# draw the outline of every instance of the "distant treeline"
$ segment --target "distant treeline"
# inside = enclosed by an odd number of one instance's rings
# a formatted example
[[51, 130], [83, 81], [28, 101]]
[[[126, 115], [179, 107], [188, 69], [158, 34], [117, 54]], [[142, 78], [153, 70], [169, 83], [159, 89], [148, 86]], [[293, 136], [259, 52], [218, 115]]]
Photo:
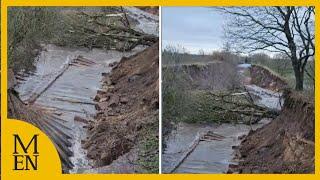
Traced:
[[[292, 67], [291, 60], [285, 56], [281, 54], [275, 54], [271, 56], [265, 53], [257, 53], [246, 55], [231, 52], [227, 50], [215, 51], [209, 54], [200, 53], [204, 51], [199, 51], [199, 54], [191, 54], [185, 49], [172, 46], [167, 46], [162, 52], [162, 63], [165, 67], [167, 65], [190, 64], [204, 64], [217, 61], [227, 61], [236, 64], [246, 63], [255, 64], [261, 65], [266, 67], [275, 73], [285, 78], [290, 86], [294, 87], [295, 83], [294, 72]], [[307, 90], [314, 89], [314, 61], [313, 59], [308, 62], [306, 69], [305, 82], [305, 86]]]

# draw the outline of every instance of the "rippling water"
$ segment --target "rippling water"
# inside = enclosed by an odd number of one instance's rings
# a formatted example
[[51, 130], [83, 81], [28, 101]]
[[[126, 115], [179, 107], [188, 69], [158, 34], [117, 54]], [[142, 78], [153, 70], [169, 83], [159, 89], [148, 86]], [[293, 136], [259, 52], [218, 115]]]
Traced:
[[42, 88], [47, 86], [52, 79], [57, 76], [58, 72], [66, 63], [80, 55], [87, 59], [95, 63], [87, 66], [79, 64], [72, 65], [45, 91], [39, 97], [34, 103], [39, 106], [51, 110], [55, 113], [60, 115], [61, 118], [68, 121], [68, 127], [71, 127], [73, 137], [72, 142], [73, 144], [72, 149], [74, 156], [70, 158], [75, 166], [70, 172], [78, 173], [91, 167], [90, 161], [86, 158], [86, 152], [81, 146], [81, 140], [86, 139], [86, 131], [83, 127], [85, 124], [73, 121], [76, 115], [84, 118], [93, 116], [96, 112], [93, 99], [101, 85], [101, 73], [110, 71], [109, 63], [118, 61], [124, 56], [128, 56], [136, 53], [142, 50], [142, 48], [138, 48], [129, 53], [121, 53], [117, 51], [107, 51], [96, 49], [89, 51], [85, 49], [78, 49], [62, 48], [50, 44], [45, 46], [46, 51], [42, 51], [36, 64], [36, 72], [32, 75], [27, 77], [26, 81], [20, 82], [16, 89], [19, 93], [20, 97], [23, 101], [27, 101], [33, 93], [38, 93]]
[[[38, 94], [53, 81], [55, 82], [39, 96], [34, 103], [37, 105], [50, 110], [59, 115], [62, 119], [67, 120], [68, 126], [72, 128], [73, 142], [72, 151], [74, 152], [74, 156], [70, 158], [75, 166], [70, 172], [73, 173], [80, 173], [86, 171], [91, 168], [91, 163], [86, 156], [86, 152], [81, 146], [81, 140], [86, 139], [86, 131], [83, 123], [73, 121], [75, 116], [86, 117], [91, 117], [96, 113], [93, 99], [101, 84], [101, 72], [110, 72], [109, 64], [113, 62], [118, 61], [124, 56], [129, 56], [135, 54], [145, 48], [137, 47], [130, 52], [124, 53], [116, 51], [107, 51], [96, 49], [91, 50], [81, 49], [63, 48], [48, 44], [44, 46], [45, 50], [41, 52], [36, 63], [36, 69], [35, 73], [21, 81], [16, 88], [22, 100], [27, 102], [34, 94]], [[143, 11], [134, 7], [124, 7], [129, 16], [135, 20], [137, 24], [132, 28], [150, 34], [158, 35], [158, 17]], [[70, 62], [79, 55], [95, 63], [90, 65], [74, 64], [67, 69], [58, 79], [54, 80], [65, 65]], [[89, 173], [95, 173], [91, 171]]]
[[[173, 173], [226, 173], [230, 164], [234, 164], [238, 163], [233, 161], [235, 150], [231, 147], [238, 146], [241, 142], [239, 139], [240, 136], [248, 134], [251, 128], [256, 129], [270, 122], [270, 119], [263, 119], [258, 123], [251, 126], [243, 124], [217, 124], [213, 123], [209, 124], [193, 124], [181, 123], [177, 125], [177, 129], [172, 131], [170, 135], [165, 140], [166, 147], [162, 157], [162, 173], [170, 173], [174, 165], [188, 148], [190, 143], [194, 140], [197, 134], [208, 130], [226, 137], [220, 141], [201, 141], [195, 149]], [[275, 92], [253, 85], [246, 85], [247, 90], [256, 97], [256, 105], [265, 106], [272, 109], [276, 109], [280, 110], [282, 102], [280, 99], [281, 93]], [[249, 68], [250, 64], [246, 64], [241, 68]], [[238, 72], [243, 74], [243, 70]]]
[[[173, 131], [166, 141], [166, 148], [162, 157], [162, 169], [163, 173], [168, 173], [172, 168], [175, 163], [187, 149], [189, 145], [193, 140], [198, 132], [203, 132], [207, 130], [211, 130], [215, 133], [226, 137], [221, 141], [201, 141], [197, 147], [176, 170], [174, 173], [226, 173], [228, 169], [229, 164], [235, 164], [238, 162], [233, 162], [234, 152], [231, 146], [238, 146], [240, 143], [239, 136], [246, 135], [250, 130], [250, 126], [242, 124], [195, 124], [179, 123], [177, 129]], [[253, 129], [259, 128], [270, 121], [266, 119], [252, 126]]]

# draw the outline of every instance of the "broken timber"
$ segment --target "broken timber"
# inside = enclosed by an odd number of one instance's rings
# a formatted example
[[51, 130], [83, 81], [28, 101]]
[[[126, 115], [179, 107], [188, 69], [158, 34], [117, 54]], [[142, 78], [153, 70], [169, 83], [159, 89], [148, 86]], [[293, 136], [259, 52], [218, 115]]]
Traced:
[[56, 74], [56, 75], [51, 78], [46, 85], [42, 87], [38, 90], [35, 91], [37, 92], [33, 92], [33, 93], [27, 101], [27, 104], [32, 104], [50, 87], [51, 87], [54, 82], [60, 77], [61, 77], [64, 72], [72, 65], [79, 64], [84, 66], [88, 66], [96, 64], [95, 63], [95, 62], [85, 58], [81, 56], [77, 56], [76, 58], [70, 60], [70, 59], [68, 60]]
[[51, 139], [55, 146], [59, 154], [60, 158], [62, 162], [62, 168], [64, 172], [68, 171], [70, 169], [74, 166], [69, 157], [73, 156], [73, 152], [69, 149], [73, 144], [69, 141], [72, 137], [70, 130], [65, 124], [65, 120], [59, 118], [46, 112], [41, 109], [34, 106], [29, 106], [24, 104], [18, 97], [16, 92], [12, 89], [8, 89], [8, 114], [10, 118], [19, 119], [29, 123], [37, 127], [45, 133]]
[[214, 133], [211, 131], [207, 131], [203, 132], [198, 132], [194, 140], [191, 142], [186, 151], [184, 151], [181, 157], [173, 166], [173, 167], [167, 172], [172, 173], [177, 170], [177, 169], [185, 160], [190, 154], [194, 151], [201, 141], [210, 141], [215, 140], [220, 141], [225, 137], [218, 134]]

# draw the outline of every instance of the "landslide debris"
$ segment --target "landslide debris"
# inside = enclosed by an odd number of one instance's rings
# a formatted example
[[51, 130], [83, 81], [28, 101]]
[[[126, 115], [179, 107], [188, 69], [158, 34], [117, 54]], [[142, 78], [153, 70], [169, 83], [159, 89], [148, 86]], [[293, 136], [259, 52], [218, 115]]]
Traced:
[[159, 44], [155, 43], [154, 45], [135, 55], [128, 58], [123, 57], [120, 62], [111, 64], [112, 68], [111, 74], [103, 73], [103, 86], [102, 90], [98, 90], [95, 98], [97, 113], [94, 121], [88, 124], [88, 138], [84, 141], [83, 146], [87, 151], [87, 156], [94, 161], [94, 166], [99, 167], [106, 166], [110, 164], [119, 157], [127, 153], [134, 148], [138, 148], [138, 158], [133, 162], [126, 162], [140, 165], [140, 171], [149, 172], [158, 172], [158, 120], [159, 98], [158, 89], [159, 91], [159, 77], [158, 73], [159, 67], [159, 50], [158, 48]]
[[298, 93], [287, 90], [284, 93], [285, 102], [280, 115], [270, 123], [255, 131], [251, 131], [247, 137], [242, 142], [239, 148], [239, 158], [240, 162], [238, 166], [230, 168], [229, 172], [250, 173], [314, 173], [315, 169], [314, 164], [315, 144], [314, 146], [315, 138], [314, 134], [315, 128], [314, 101], [309, 99]]
[[[204, 64], [195, 64], [181, 65], [165, 66], [163, 67], [164, 77], [166, 81], [164, 85], [172, 85], [169, 83], [182, 83], [183, 89], [196, 90], [228, 90], [233, 89], [239, 86], [236, 69], [235, 65], [229, 62], [221, 61], [215, 61], [210, 63]], [[170, 76], [175, 75], [179, 77], [171, 78]], [[171, 82], [172, 78], [174, 82]], [[177, 78], [180, 77], [180, 79]]]
[[257, 65], [252, 65], [250, 69], [251, 82], [252, 84], [256, 84], [257, 86], [271, 90], [276, 91], [282, 90], [287, 87], [287, 84], [285, 80], [265, 67], [264, 67]]

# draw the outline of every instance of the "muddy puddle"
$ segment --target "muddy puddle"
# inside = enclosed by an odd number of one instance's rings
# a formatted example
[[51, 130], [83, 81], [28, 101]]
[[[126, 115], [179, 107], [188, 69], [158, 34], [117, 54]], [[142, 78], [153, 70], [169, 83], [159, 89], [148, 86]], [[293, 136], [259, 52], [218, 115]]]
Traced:
[[[72, 140], [72, 150], [74, 154], [71, 160], [75, 167], [69, 172], [74, 173], [80, 173], [86, 169], [91, 168], [91, 162], [87, 159], [85, 150], [81, 146], [81, 141], [86, 138], [86, 129], [82, 127], [86, 124], [85, 123], [74, 121], [74, 117], [78, 116], [91, 119], [96, 112], [93, 99], [101, 85], [101, 73], [106, 72], [110, 72], [109, 64], [113, 62], [118, 61], [124, 56], [130, 56], [142, 50], [142, 46], [128, 53], [123, 53], [116, 51], [107, 51], [95, 49], [89, 51], [86, 49], [75, 49], [58, 47], [53, 45], [45, 45], [43, 50], [39, 56], [36, 65], [36, 70], [33, 75], [26, 78], [25, 81], [20, 81], [16, 89], [19, 93], [21, 99], [26, 103], [37, 94], [41, 94], [35, 100], [33, 104], [49, 110], [56, 115], [67, 121], [67, 126], [71, 128], [73, 137]], [[75, 62], [71, 61], [80, 56], [91, 63]], [[58, 75], [67, 63], [71, 63], [65, 71], [59, 77]], [[42, 89], [47, 86], [47, 89]]]
[[[239, 137], [248, 134], [251, 129], [254, 130], [270, 122], [270, 119], [262, 119], [261, 121], [251, 126], [244, 124], [217, 124], [213, 123], [209, 124], [195, 124], [179, 123], [177, 126], [165, 140], [166, 148], [165, 146], [162, 158], [162, 172], [166, 173], [226, 173], [230, 164], [237, 164], [237, 162], [233, 161], [236, 151], [233, 147], [240, 145], [241, 141]], [[245, 86], [248, 92], [253, 96], [257, 105], [280, 110], [282, 102], [280, 99], [282, 93], [274, 92], [251, 84]], [[174, 167], [179, 160], [197, 135], [199, 133], [207, 131], [208, 130], [225, 137], [221, 140], [201, 141], [187, 158], [174, 171]], [[242, 75], [244, 68], [249, 68], [250, 64], [241, 65], [241, 71], [238, 72]]]

